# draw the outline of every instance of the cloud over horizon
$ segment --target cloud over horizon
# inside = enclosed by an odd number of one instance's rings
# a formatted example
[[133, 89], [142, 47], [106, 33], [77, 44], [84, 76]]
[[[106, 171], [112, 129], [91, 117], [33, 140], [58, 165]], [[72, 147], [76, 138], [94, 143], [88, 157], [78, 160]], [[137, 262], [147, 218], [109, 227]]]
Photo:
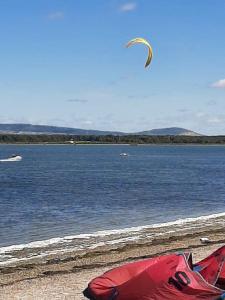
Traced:
[[225, 88], [225, 79], [220, 79], [222, 80], [219, 80], [213, 83], [212, 86], [212, 87], [217, 88]]
[[119, 8], [121, 12], [127, 12], [136, 10], [137, 6], [138, 5], [134, 2], [128, 2], [120, 6], [120, 8]]

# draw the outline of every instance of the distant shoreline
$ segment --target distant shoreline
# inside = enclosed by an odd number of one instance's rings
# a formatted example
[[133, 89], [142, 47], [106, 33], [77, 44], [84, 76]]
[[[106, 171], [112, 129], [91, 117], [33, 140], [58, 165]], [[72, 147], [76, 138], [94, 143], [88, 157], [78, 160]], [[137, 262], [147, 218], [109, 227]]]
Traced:
[[30, 134], [23, 135], [13, 134], [0, 134], [0, 144], [42, 144], [46, 145], [51, 144], [58, 144], [79, 145], [128, 145], [132, 146], [143, 145], [150, 145], [154, 144], [159, 145], [200, 145], [225, 145], [225, 136], [192, 136], [182, 135], [184, 136], [176, 135], [171, 136], [167, 135], [163, 136], [159, 135], [125, 135], [123, 136], [107, 135], [44, 135], [36, 134], [38, 135]]
[[[73, 145], [66, 143], [43, 143], [39, 142], [41, 143], [0, 143], [0, 146], [26, 146], [39, 146], [37, 145], [44, 146], [66, 146], [70, 147], [83, 146], [128, 146], [133, 147], [134, 145], [132, 145], [128, 143], [78, 143]], [[210, 144], [194, 143], [147, 143], [143, 144], [138, 144], [134, 147], [151, 146], [166, 146], [170, 147], [171, 146], [201, 146], [205, 147], [210, 146], [218, 146], [225, 147], [225, 143], [219, 143], [221, 144], [215, 143]]]

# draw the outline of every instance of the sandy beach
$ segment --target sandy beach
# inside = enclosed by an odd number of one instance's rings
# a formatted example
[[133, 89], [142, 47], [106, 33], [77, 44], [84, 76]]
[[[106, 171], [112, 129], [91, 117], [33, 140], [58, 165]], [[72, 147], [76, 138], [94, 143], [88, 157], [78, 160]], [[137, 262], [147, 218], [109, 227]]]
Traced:
[[145, 300], [225, 300], [225, 54], [225, 0], [150, 1], [146, 0], [44, 0], [36, 1], [0, 0], [1, 45], [0, 50], [0, 231], [0, 300], [91, 300]]
[[30, 299], [69, 299], [84, 300], [82, 293], [90, 280], [108, 270], [112, 268], [123, 264], [129, 262], [178, 251], [191, 251], [195, 262], [205, 257], [225, 243], [224, 229], [223, 228], [204, 233], [212, 242], [206, 245], [201, 244], [199, 238], [203, 236], [203, 233], [188, 234], [171, 238], [153, 243], [136, 244], [128, 245], [118, 249], [99, 249], [79, 256], [70, 254], [70, 256], [54, 258], [44, 262], [26, 263], [1, 267], [0, 272], [0, 299], [4, 300], [23, 299], [29, 300]]

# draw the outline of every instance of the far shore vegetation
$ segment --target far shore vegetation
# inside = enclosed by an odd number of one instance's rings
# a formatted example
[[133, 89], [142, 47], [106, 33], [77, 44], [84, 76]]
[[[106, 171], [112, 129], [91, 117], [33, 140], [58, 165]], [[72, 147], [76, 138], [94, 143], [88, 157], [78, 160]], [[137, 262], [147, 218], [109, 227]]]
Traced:
[[45, 135], [11, 134], [0, 134], [0, 144], [128, 144], [132, 145], [145, 144], [206, 144], [225, 144], [225, 136], [162, 136], [128, 135], [121, 136], [107, 135], [98, 136], [92, 135], [60, 135], [56, 134], [52, 135]]

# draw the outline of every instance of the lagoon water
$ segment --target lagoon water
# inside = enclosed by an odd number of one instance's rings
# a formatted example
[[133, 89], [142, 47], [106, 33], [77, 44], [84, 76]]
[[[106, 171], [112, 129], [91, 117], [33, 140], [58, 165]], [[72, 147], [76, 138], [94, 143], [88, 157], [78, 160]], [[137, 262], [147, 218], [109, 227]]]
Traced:
[[[114, 230], [168, 222], [191, 217], [197, 217], [221, 213], [225, 212], [225, 146], [169, 146], [148, 145], [135, 147], [127, 145], [87, 145], [83, 146], [63, 145], [0, 145], [0, 159], [9, 157], [13, 152], [23, 156], [23, 160], [19, 162], [0, 162], [0, 247], [22, 244], [51, 239], [57, 237], [95, 233], [99, 231]], [[130, 153], [127, 157], [120, 157], [121, 152]]]

